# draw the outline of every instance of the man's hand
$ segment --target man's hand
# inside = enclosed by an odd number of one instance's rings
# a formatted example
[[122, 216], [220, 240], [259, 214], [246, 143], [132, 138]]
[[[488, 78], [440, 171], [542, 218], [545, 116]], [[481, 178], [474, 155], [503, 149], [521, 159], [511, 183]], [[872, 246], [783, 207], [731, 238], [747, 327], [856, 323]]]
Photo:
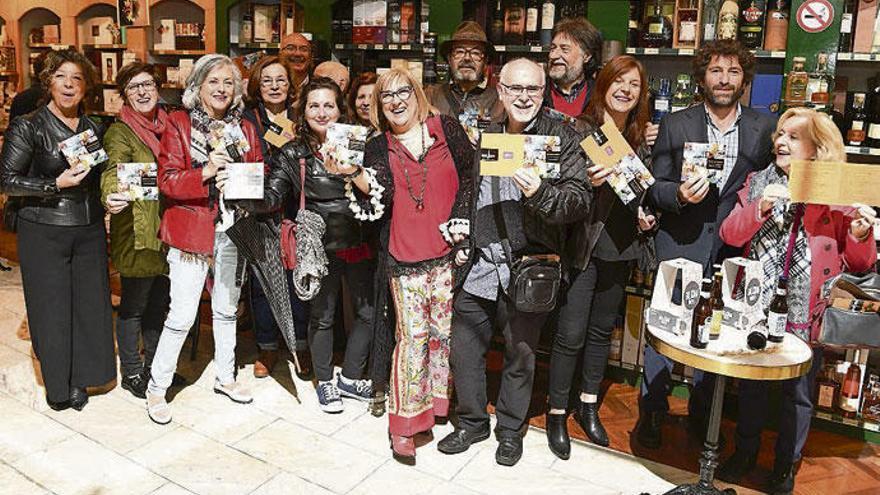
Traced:
[[705, 198], [708, 193], [710, 184], [707, 178], [702, 176], [694, 176], [681, 184], [678, 190], [678, 198], [681, 203], [686, 203], [695, 204], [699, 203]]
[[123, 211], [129, 204], [130, 200], [129, 196], [123, 193], [117, 193], [112, 193], [107, 196], [106, 201], [107, 210], [112, 214], [117, 214]]
[[525, 168], [520, 168], [514, 172], [513, 178], [514, 182], [526, 198], [531, 198], [536, 193], [539, 188], [541, 183], [541, 179], [529, 169]]

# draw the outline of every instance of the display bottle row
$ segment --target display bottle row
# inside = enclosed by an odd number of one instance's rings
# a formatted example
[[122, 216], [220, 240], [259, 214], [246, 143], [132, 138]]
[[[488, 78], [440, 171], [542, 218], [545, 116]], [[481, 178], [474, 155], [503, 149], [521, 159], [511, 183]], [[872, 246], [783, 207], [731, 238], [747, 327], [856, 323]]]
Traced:
[[[838, 414], [846, 418], [853, 419], [859, 418], [865, 421], [880, 422], [880, 378], [876, 373], [866, 373], [866, 361], [863, 357], [860, 350], [854, 350], [851, 362], [838, 360], [832, 361], [824, 365], [817, 377], [814, 393], [814, 402], [817, 410], [829, 414]], [[864, 380], [867, 374], [868, 380]]]

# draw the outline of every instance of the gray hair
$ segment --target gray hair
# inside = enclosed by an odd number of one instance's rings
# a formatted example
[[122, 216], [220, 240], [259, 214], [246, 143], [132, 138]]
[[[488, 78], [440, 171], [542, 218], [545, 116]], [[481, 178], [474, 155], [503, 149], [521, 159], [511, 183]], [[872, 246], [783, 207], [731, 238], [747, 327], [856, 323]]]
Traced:
[[226, 55], [214, 53], [203, 56], [197, 60], [189, 76], [187, 77], [185, 89], [182, 98], [182, 102], [185, 108], [191, 110], [202, 105], [199, 94], [202, 85], [212, 71], [219, 66], [224, 65], [231, 66], [234, 79], [234, 97], [230, 109], [237, 108], [243, 106], [243, 85], [241, 73], [231, 58]]

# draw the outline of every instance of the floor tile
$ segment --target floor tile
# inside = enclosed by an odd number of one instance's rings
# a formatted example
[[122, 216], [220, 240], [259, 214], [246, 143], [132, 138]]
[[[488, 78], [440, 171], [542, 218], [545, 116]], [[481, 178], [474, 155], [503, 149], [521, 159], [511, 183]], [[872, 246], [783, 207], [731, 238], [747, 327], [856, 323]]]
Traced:
[[112, 494], [131, 495], [148, 494], [163, 485], [166, 481], [143, 467], [80, 435], [77, 435], [61, 442], [46, 450], [35, 453], [20, 459], [11, 465], [30, 478], [58, 495]]
[[169, 482], [150, 494], [151, 495], [193, 495], [193, 493], [183, 488], [178, 485]]
[[177, 395], [171, 406], [174, 422], [184, 425], [217, 441], [226, 444], [232, 444], [246, 437], [275, 420], [277, 416], [262, 411], [253, 404], [238, 404], [233, 402], [226, 397], [200, 387], [189, 387]]
[[552, 466], [553, 471], [590, 481], [607, 488], [619, 490], [637, 490], [641, 492], [662, 493], [680, 483], [691, 479], [695, 476], [690, 473], [607, 449], [586, 444], [583, 448], [573, 449], [571, 457], [568, 461], [559, 461]]
[[347, 493], [388, 459], [374, 454], [356, 449], [347, 444], [283, 420], [278, 420], [234, 446], [240, 450], [272, 464], [307, 480], [337, 492]]
[[4, 392], [24, 404], [38, 411], [44, 411], [49, 409], [45, 399], [45, 389], [37, 381], [36, 361], [29, 355], [18, 351], [4, 344], [0, 344], [0, 392]]
[[0, 343], [7, 345], [15, 350], [26, 354], [30, 354], [31, 346], [31, 341], [20, 338], [18, 330], [24, 320], [24, 316], [9, 310], [9, 308], [0, 302]]
[[8, 395], [0, 394], [0, 425], [0, 459], [8, 463], [35, 452], [44, 450], [74, 435], [76, 433], [15, 400]]
[[251, 492], [269, 479], [277, 472], [276, 468], [184, 427], [179, 427], [169, 434], [128, 454], [132, 459], [186, 489], [199, 494], [234, 495]]
[[322, 487], [309, 482], [290, 473], [282, 472], [277, 475], [249, 495], [332, 495], [332, 492]]
[[397, 493], [404, 493], [408, 495], [420, 495], [427, 494], [443, 483], [441, 479], [416, 470], [412, 467], [403, 465], [392, 459], [388, 461], [350, 492], [351, 495], [369, 495], [381, 493], [393, 490]]
[[431, 495], [479, 495], [478, 492], [451, 482], [444, 482], [436, 486], [428, 493]]
[[25, 477], [14, 469], [7, 465], [0, 463], [0, 485], [3, 493], [14, 494], [41, 495], [50, 493]]

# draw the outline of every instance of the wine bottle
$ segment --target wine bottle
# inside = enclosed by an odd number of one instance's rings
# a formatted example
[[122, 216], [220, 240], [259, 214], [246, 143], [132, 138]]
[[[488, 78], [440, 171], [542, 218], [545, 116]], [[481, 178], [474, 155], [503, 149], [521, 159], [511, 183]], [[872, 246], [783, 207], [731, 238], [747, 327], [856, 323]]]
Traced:
[[689, 108], [692, 102], [693, 96], [693, 92], [691, 89], [691, 79], [689, 74], [678, 74], [675, 92], [671, 100], [671, 111], [672, 113]]
[[659, 124], [663, 117], [670, 112], [671, 104], [671, 83], [669, 79], [665, 78], [661, 78], [659, 82], [658, 88], [654, 96], [654, 106], [652, 114], [652, 123]]
[[710, 301], [710, 285], [711, 283], [709, 279], [704, 279], [702, 283], [699, 302], [694, 310], [692, 320], [690, 338], [690, 345], [695, 348], [701, 349], [706, 348], [709, 341], [709, 332], [708, 334], [709, 321], [712, 313]]
[[828, 413], [833, 413], [836, 405], [839, 401], [840, 383], [835, 379], [836, 371], [836, 365], [833, 363], [824, 366], [816, 380], [816, 386], [815, 401], [816, 409]]
[[838, 52], [852, 52], [853, 32], [855, 24], [856, 0], [844, 0], [843, 11], [841, 19], [840, 35], [838, 48]]
[[720, 336], [722, 322], [723, 320], [724, 306], [722, 294], [722, 288], [723, 278], [720, 270], [720, 266], [716, 265], [717, 270], [714, 275], [711, 291], [710, 303], [712, 311], [711, 316], [711, 323], [709, 333], [710, 340], [717, 340]]
[[786, 0], [776, 0], [767, 13], [764, 46], [765, 50], [771, 51], [786, 50], [789, 18], [788, 6]]
[[739, 8], [736, 0], [724, 0], [719, 11], [716, 38], [721, 40], [730, 39], [736, 39], [737, 35], [739, 16]]
[[525, 34], [526, 44], [530, 46], [540, 46], [539, 20], [540, 14], [538, 0], [527, 0], [526, 13]]
[[631, 0], [629, 6], [629, 14], [627, 38], [627, 47], [637, 47], [639, 42], [639, 36], [641, 16], [641, 9], [640, 11], [641, 3], [637, 0]]
[[806, 57], [793, 57], [792, 68], [786, 76], [786, 84], [784, 96], [784, 105], [788, 108], [800, 106], [804, 105], [806, 101], [806, 93], [809, 76], [804, 70]]
[[746, 48], [753, 49], [757, 49], [761, 47], [763, 43], [764, 27], [764, 17], [766, 10], [766, 0], [741, 0], [740, 5], [739, 34], [740, 41]]
[[716, 39], [717, 31], [717, 26], [719, 10], [719, 0], [705, 0], [703, 10], [703, 30], [702, 37], [703, 41], [712, 41]]
[[524, 45], [526, 13], [521, 0], [512, 0], [506, 8], [504, 17], [505, 33], [505, 45]]
[[505, 25], [504, 18], [504, 12], [502, 8], [502, 0], [497, 0], [495, 11], [494, 11], [490, 29], [490, 37], [493, 44], [503, 44], [504, 42]]
[[868, 79], [868, 87], [870, 92], [867, 96], [866, 101], [866, 105], [869, 110], [867, 112], [869, 120], [866, 142], [863, 146], [872, 147], [880, 147], [880, 72], [874, 77]]
[[860, 364], [860, 349], [854, 350], [854, 357], [848, 368], [841, 388], [839, 406], [842, 416], [849, 418], [854, 418], [859, 410], [859, 397], [862, 379], [862, 374]]
[[671, 47], [672, 37], [672, 27], [671, 23], [663, 14], [663, 4], [662, 0], [654, 0], [653, 13], [647, 20], [647, 29], [643, 32], [642, 41], [642, 46], [648, 48], [667, 48]]
[[830, 101], [830, 94], [833, 84], [833, 77], [828, 73], [827, 64], [828, 55], [821, 51], [817, 56], [817, 62], [816, 69], [810, 74], [807, 89], [807, 98], [810, 102], [815, 103], [828, 105]]
[[779, 343], [783, 341], [785, 335], [788, 317], [787, 290], [787, 279], [780, 276], [775, 295], [771, 301], [768, 311], [768, 339], [770, 342]]
[[865, 101], [866, 97], [865, 93], [855, 93], [853, 96], [852, 115], [849, 121], [848, 129], [846, 133], [847, 144], [851, 146], [862, 146], [866, 138], [866, 132], [867, 116], [865, 112]]
[[[690, 47], [695, 46], [697, 42], [698, 24], [697, 19], [698, 15], [698, 11], [695, 4], [695, 0], [680, 0], [676, 4], [676, 11], [675, 18], [677, 19], [678, 31], [676, 41], [676, 45], [680, 47]], [[683, 7], [679, 6], [681, 1], [686, 1]]]
[[549, 46], [552, 41], [552, 32], [555, 22], [555, 3], [551, 0], [545, 0], [542, 6], [541, 13], [541, 20], [540, 41], [542, 46]]

